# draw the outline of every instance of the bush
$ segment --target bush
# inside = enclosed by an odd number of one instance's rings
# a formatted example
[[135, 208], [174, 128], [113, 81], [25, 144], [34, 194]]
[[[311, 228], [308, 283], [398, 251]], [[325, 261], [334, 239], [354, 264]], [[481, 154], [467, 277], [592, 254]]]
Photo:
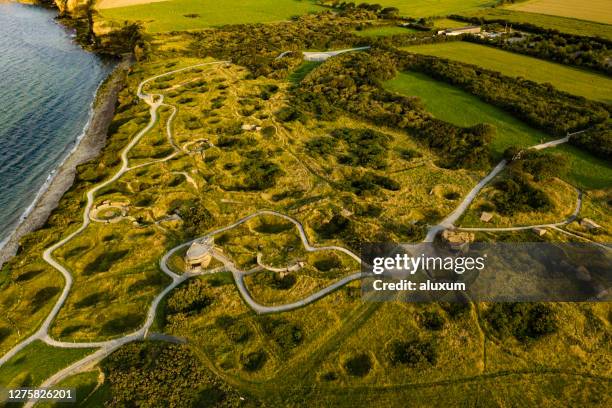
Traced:
[[498, 337], [503, 338], [513, 336], [517, 339], [524, 342], [531, 339], [537, 339], [546, 335], [556, 332], [557, 328], [557, 322], [552, 309], [548, 306], [543, 304], [525, 303], [497, 303], [492, 305], [485, 315], [485, 319], [492, 330]]
[[[113, 353], [101, 363], [106, 378], [105, 385], [109, 387], [108, 393], [111, 399], [105, 405], [120, 407], [232, 407], [241, 405], [238, 393], [217, 376], [205, 368], [205, 364], [186, 346], [169, 344], [161, 342], [140, 342], [125, 345]], [[251, 402], [257, 407], [257, 401], [250, 397]]]
[[169, 314], [174, 314], [183, 313], [189, 315], [193, 315], [198, 313], [203, 309], [213, 303], [214, 298], [207, 294], [207, 287], [205, 282], [201, 280], [191, 280], [189, 283], [174, 291], [168, 298], [166, 302], [166, 312]]
[[433, 311], [425, 311], [419, 314], [419, 320], [422, 326], [427, 329], [437, 331], [442, 330], [445, 324], [445, 321], [443, 317], [440, 313]]
[[511, 215], [517, 212], [535, 211], [547, 211], [552, 207], [552, 203], [545, 192], [535, 187], [526, 179], [524, 175], [518, 172], [514, 172], [506, 179], [495, 182], [494, 186], [497, 190], [494, 194], [492, 200], [497, 211], [502, 214]]
[[401, 364], [413, 367], [422, 364], [426, 364], [435, 365], [437, 358], [437, 353], [432, 342], [418, 340], [408, 341], [394, 340], [387, 346], [387, 357], [392, 365], [397, 365]]
[[313, 263], [316, 269], [323, 272], [327, 272], [334, 269], [341, 267], [342, 263], [338, 256], [334, 255], [331, 255], [325, 258], [317, 260]]
[[260, 319], [260, 323], [264, 332], [268, 335], [272, 337], [275, 342], [285, 351], [297, 347], [303, 340], [304, 335], [302, 329], [295, 324], [284, 319], [279, 319], [265, 316]]
[[372, 367], [371, 359], [369, 355], [364, 353], [362, 353], [351, 357], [344, 363], [344, 367], [349, 375], [359, 377], [363, 377], [367, 375], [370, 371]]
[[458, 302], [439, 302], [440, 307], [444, 310], [451, 319], [456, 319], [464, 315], [470, 311], [471, 307], [470, 303], [466, 302], [462, 302], [456, 301]]

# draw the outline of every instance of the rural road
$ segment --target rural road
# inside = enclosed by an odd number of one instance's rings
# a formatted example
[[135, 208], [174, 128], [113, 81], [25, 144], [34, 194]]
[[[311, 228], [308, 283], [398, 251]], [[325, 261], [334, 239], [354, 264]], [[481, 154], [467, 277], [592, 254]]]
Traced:
[[[238, 289], [246, 303], [256, 312], [261, 314], [284, 312], [308, 305], [349, 283], [361, 278], [361, 272], [347, 276], [299, 301], [278, 306], [265, 306], [258, 303], [253, 299], [244, 282], [244, 277], [255, 270], [241, 271], [219, 251], [212, 254], [223, 263], [224, 267], [198, 273], [186, 273], [179, 275], [171, 270], [167, 264], [168, 259], [179, 250], [191, 244], [194, 240], [181, 244], [165, 254], [160, 261], [160, 268], [173, 280], [153, 300], [147, 312], [145, 321], [141, 328], [122, 337], [106, 341], [75, 343], [57, 341], [51, 338], [48, 333], [50, 327], [66, 300], [73, 284], [73, 277], [66, 268], [53, 258], [53, 252], [63, 246], [85, 230], [91, 222], [90, 214], [97, 192], [117, 180], [128, 171], [145, 166], [170, 160], [183, 150], [173, 140], [171, 124], [177, 112], [176, 107], [163, 103], [164, 97], [160, 94], [148, 94], [143, 92], [143, 87], [150, 82], [162, 77], [198, 67], [226, 64], [227, 60], [198, 64], [157, 75], [144, 80], [138, 85], [137, 96], [149, 106], [150, 121], [129, 143], [121, 152], [121, 167], [111, 178], [94, 187], [87, 192], [82, 224], [78, 229], [45, 250], [43, 254], [43, 259], [62, 274], [65, 280], [63, 291], [50, 312], [35, 333], [19, 343], [0, 358], [0, 366], [4, 364], [33, 341], [40, 340], [52, 346], [66, 348], [99, 348], [95, 352], [59, 371], [42, 383], [40, 387], [52, 387], [70, 376], [93, 367], [118, 348], [130, 342], [148, 338], [150, 329], [154, 322], [159, 304], [168, 293], [191, 277], [220, 272], [226, 270], [232, 273]], [[166, 132], [169, 142], [176, 150], [170, 155], [161, 159], [140, 164], [130, 167], [128, 155], [131, 150], [155, 125], [158, 119], [158, 109], [162, 106], [170, 107], [172, 111], [166, 125]], [[210, 232], [207, 236], [213, 236], [232, 229], [256, 217], [264, 215], [282, 218], [294, 224], [306, 251], [310, 252], [331, 250], [344, 253], [361, 265], [361, 258], [349, 250], [339, 246], [314, 247], [310, 244], [303, 226], [299, 221], [287, 215], [272, 210], [261, 210], [240, 219], [232, 224]], [[506, 162], [502, 161], [484, 178], [475, 186], [455, 210], [441, 222], [429, 229], [425, 242], [431, 242], [439, 231], [446, 228], [454, 228], [454, 224], [465, 211], [485, 185], [505, 168]], [[568, 142], [568, 137], [531, 147], [538, 150]], [[322, 53], [331, 56], [344, 52], [364, 49], [359, 48]], [[36, 404], [36, 400], [29, 400], [25, 406], [30, 407]], [[164, 338], [164, 334], [154, 333], [151, 338]]]
[[[165, 158], [130, 167], [128, 155], [131, 150], [152, 128], [158, 120], [157, 110], [163, 105], [163, 95], [143, 93], [142, 89], [148, 83], [158, 78], [199, 67], [227, 63], [227, 61], [214, 61], [216, 62], [202, 63], [171, 71], [144, 80], [138, 85], [137, 96], [149, 105], [150, 120], [146, 126], [140, 131], [136, 135], [121, 152], [121, 166], [111, 178], [95, 186], [86, 193], [87, 200], [83, 213], [81, 226], [76, 230], [61, 240], [44, 250], [43, 259], [62, 274], [66, 283], [60, 296], [39, 328], [30, 336], [16, 345], [0, 358], [0, 367], [34, 341], [40, 340], [52, 346], [68, 348], [80, 348], [101, 347], [96, 352], [60, 371], [45, 381], [41, 386], [52, 386], [65, 378], [90, 366], [95, 364], [121, 346], [132, 341], [145, 338], [149, 328], [153, 323], [158, 305], [162, 298], [172, 289], [192, 275], [178, 276], [174, 274], [170, 276], [174, 281], [160, 293], [154, 300], [149, 310], [143, 327], [136, 331], [120, 338], [103, 342], [79, 343], [61, 342], [53, 340], [48, 333], [50, 326], [64, 304], [69, 294], [73, 284], [73, 278], [69, 271], [52, 257], [53, 252], [63, 246], [85, 230], [91, 222], [90, 213], [94, 203], [96, 193], [117, 180], [128, 171], [155, 163], [169, 160], [177, 155], [178, 151]], [[176, 108], [172, 107], [174, 109], [167, 125], [167, 134], [169, 141], [175, 149], [178, 149], [172, 137], [172, 133], [170, 124], [176, 113]], [[24, 405], [28, 407], [33, 406], [37, 401], [31, 400]]]
[[[490, 173], [477, 183], [475, 187], [469, 192], [456, 209], [438, 224], [430, 227], [423, 242], [433, 242], [438, 233], [446, 229], [453, 229], [455, 223], [469, 207], [473, 201], [484, 187], [504, 169], [507, 165], [507, 161], [504, 159], [495, 166]], [[569, 142], [569, 136], [533, 146], [528, 149], [540, 150], [557, 146]], [[579, 200], [581, 203], [581, 194], [579, 194]]]

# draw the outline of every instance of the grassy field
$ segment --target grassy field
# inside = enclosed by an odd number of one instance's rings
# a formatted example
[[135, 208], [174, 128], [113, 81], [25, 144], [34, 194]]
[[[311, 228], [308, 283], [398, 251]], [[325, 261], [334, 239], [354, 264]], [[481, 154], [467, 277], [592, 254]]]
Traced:
[[323, 10], [311, 0], [298, 1], [294, 0], [243, 0], [239, 2], [231, 1], [197, 0], [173, 0], [130, 6], [98, 10], [105, 19], [117, 20], [142, 21], [148, 32], [162, 32], [198, 29], [229, 24], [268, 22], [286, 20], [295, 15], [301, 15], [310, 12]]
[[596, 36], [612, 40], [612, 26], [607, 24], [600, 23], [581, 20], [569, 17], [563, 17], [512, 10], [504, 8], [491, 8], [484, 10], [480, 10], [466, 14], [473, 17], [480, 17], [488, 19], [503, 19], [511, 22], [522, 23], [529, 23], [546, 28], [577, 35]]
[[21, 386], [30, 387], [34, 387], [41, 384], [47, 377], [92, 352], [92, 349], [81, 348], [79, 349], [68, 349], [51, 347], [45, 344], [40, 341], [36, 341], [17, 354], [4, 365], [0, 369], [0, 386], [8, 388], [18, 388]]
[[434, 20], [434, 27], [443, 29], [442, 28], [446, 29], [451, 28], [456, 28], [463, 27], [470, 24], [465, 22], [446, 18], [442, 18]]
[[494, 5], [496, 2], [492, 0], [403, 0], [380, 0], [372, 3], [378, 3], [385, 7], [395, 7], [399, 9], [401, 15], [413, 17], [444, 16], [449, 14], [467, 12]]
[[521, 11], [581, 19], [609, 24], [612, 24], [612, 3], [608, 0], [591, 0], [587, 3], [577, 2], [574, 0], [531, 0], [526, 2], [522, 2], [509, 6], [508, 8]]
[[380, 37], [396, 35], [401, 34], [406, 34], [417, 30], [398, 26], [388, 25], [386, 26], [377, 26], [361, 30], [355, 30], [354, 34], [365, 37]]
[[[525, 124], [507, 113], [455, 87], [432, 79], [423, 74], [417, 73], [402, 73], [385, 84], [388, 89], [406, 95], [420, 96], [429, 111], [439, 118], [461, 126], [469, 126], [484, 122], [495, 125], [497, 129], [497, 135], [492, 144], [492, 150], [498, 159], [506, 148], [513, 145], [527, 146], [537, 144], [550, 137], [546, 134]], [[606, 162], [571, 146], [563, 146], [555, 150], [570, 157], [572, 164], [568, 178], [572, 182], [586, 188], [605, 188], [612, 185], [612, 167]]]
[[558, 89], [594, 100], [604, 101], [608, 103], [612, 102], [612, 95], [610, 91], [612, 87], [612, 80], [603, 75], [582, 70], [577, 68], [569, 67], [531, 57], [513, 53], [482, 45], [465, 42], [449, 42], [439, 44], [415, 46], [405, 48], [407, 51], [441, 57], [476, 65], [514, 77], [522, 77], [540, 83], [550, 83]]

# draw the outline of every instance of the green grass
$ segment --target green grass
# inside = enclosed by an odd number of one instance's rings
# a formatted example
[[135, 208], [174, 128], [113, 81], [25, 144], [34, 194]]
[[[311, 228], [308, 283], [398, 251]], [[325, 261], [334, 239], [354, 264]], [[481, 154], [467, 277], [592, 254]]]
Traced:
[[462, 21], [454, 20], [446, 18], [440, 18], [442, 19], [438, 19], [434, 20], [434, 27], [437, 28], [442, 28], [446, 29], [451, 28], [458, 28], [466, 26], [470, 24]]
[[[230, 24], [255, 23], [286, 20], [295, 15], [300, 15], [323, 9], [310, 0], [297, 1], [293, 0], [251, 0], [229, 1], [201, 0], [171, 0], [146, 4], [99, 10], [103, 17], [112, 20], [119, 20], [142, 21], [148, 32], [161, 32], [199, 29]], [[184, 15], [198, 15], [190, 17]]]
[[500, 8], [492, 8], [469, 13], [468, 15], [472, 17], [480, 17], [488, 19], [502, 19], [518, 23], [529, 23], [549, 29], [554, 29], [562, 32], [579, 35], [596, 36], [612, 40], [612, 26], [607, 24], [600, 23], [581, 20], [574, 18], [554, 16], [519, 11]]
[[364, 37], [380, 37], [398, 35], [403, 34], [407, 34], [411, 32], [415, 32], [416, 30], [408, 28], [397, 26], [378, 26], [376, 27], [369, 28], [362, 30], [355, 30], [354, 34]]
[[440, 57], [480, 66], [487, 69], [500, 72], [508, 76], [521, 77], [540, 83], [550, 83], [557, 88], [572, 94], [585, 97], [589, 99], [603, 101], [608, 103], [612, 102], [612, 80], [603, 75], [519, 54], [512, 53], [483, 45], [465, 42], [449, 42], [445, 43], [407, 47], [407, 51]]
[[295, 84], [300, 82], [314, 69], [321, 64], [321, 62], [313, 61], [304, 61], [298, 68], [289, 75], [289, 81]]
[[[373, 1], [369, 3], [379, 3], [384, 7], [395, 7], [399, 9], [401, 15], [413, 17], [444, 16], [449, 14], [467, 12], [494, 5], [497, 2], [493, 0], [382, 0], [380, 1]], [[358, 4], [361, 2], [355, 2]]]
[[50, 376], [93, 351], [92, 349], [81, 348], [77, 349], [69, 349], [52, 347], [40, 341], [35, 341], [18, 353], [10, 360], [0, 368], [0, 385], [5, 386], [10, 386], [15, 388], [21, 386], [29, 386], [33, 387], [39, 385]]
[[[401, 94], [421, 97], [428, 111], [436, 117], [461, 126], [469, 126], [485, 122], [497, 127], [497, 136], [492, 143], [492, 150], [497, 160], [506, 148], [513, 145], [527, 146], [537, 144], [544, 140], [550, 138], [546, 134], [525, 124], [504, 111], [482, 101], [476, 97], [450, 85], [434, 80], [423, 74], [417, 73], [402, 73], [386, 83], [385, 87], [390, 90]], [[593, 189], [609, 187], [612, 183], [612, 166], [606, 162], [572, 146], [563, 146], [553, 150], [568, 156], [572, 163], [570, 172], [567, 177], [571, 182], [585, 188]]]

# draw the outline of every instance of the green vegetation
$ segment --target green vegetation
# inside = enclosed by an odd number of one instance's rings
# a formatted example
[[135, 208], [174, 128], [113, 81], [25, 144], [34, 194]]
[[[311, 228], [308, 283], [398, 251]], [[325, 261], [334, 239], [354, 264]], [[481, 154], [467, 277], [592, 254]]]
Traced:
[[612, 86], [612, 80], [603, 75], [538, 59], [501, 50], [492, 47], [466, 42], [449, 42], [437, 44], [415, 46], [404, 49], [412, 52], [440, 57], [480, 66], [486, 69], [500, 72], [505, 75], [520, 77], [541, 83], [550, 83], [557, 88], [575, 95], [583, 96], [590, 99], [608, 102], [612, 102], [609, 90]]
[[171, 0], [173, 1], [155, 2], [132, 6], [98, 10], [105, 19], [121, 21], [123, 20], [144, 22], [145, 29], [151, 33], [199, 29], [230, 24], [237, 24], [280, 21], [288, 19], [293, 16], [321, 10], [314, 1], [308, 0], [303, 1], [287, 0], [242, 0], [238, 3], [230, 1], [216, 2], [212, 0]]
[[467, 12], [490, 6], [495, 2], [491, 0], [441, 0], [433, 2], [428, 0], [382, 0], [378, 1], [370, 1], [370, 3], [377, 3], [385, 7], [395, 7], [399, 9], [400, 15], [414, 17], [443, 16], [453, 13]]
[[415, 31], [408, 28], [392, 25], [386, 25], [384, 26], [378, 26], [368, 27], [361, 29], [355, 30], [354, 34], [364, 37], [382, 37], [389, 36], [406, 34]]
[[[435, 80], [421, 73], [409, 72], [404, 72], [384, 83], [387, 89], [409, 96], [417, 96], [421, 98], [427, 110], [437, 117], [460, 126], [472, 126], [478, 123], [488, 123], [496, 127], [496, 135], [491, 142], [491, 146], [495, 159], [500, 159], [505, 149], [514, 145], [531, 146], [550, 139], [545, 133], [527, 125], [505, 112], [455, 87]], [[609, 186], [612, 181], [612, 166], [604, 161], [572, 146], [561, 146], [555, 149], [564, 155], [569, 162], [569, 170], [566, 176], [574, 183], [585, 188], [603, 188]]]
[[514, 336], [519, 340], [524, 342], [530, 339], [535, 339], [555, 332], [558, 326], [553, 312], [550, 307], [544, 304], [526, 303], [497, 303], [488, 308], [485, 315], [485, 320], [496, 336], [503, 338], [509, 336]]
[[[2, 268], [0, 278], [1, 346], [4, 351], [29, 334], [50, 309], [61, 287], [57, 273], [40, 259], [42, 250], [80, 224], [84, 192], [119, 168], [119, 152], [148, 121], [148, 107], [133, 96], [137, 85], [144, 78], [209, 60], [196, 57], [232, 58], [233, 64], [188, 70], [164, 77], [144, 88], [164, 94], [164, 102], [178, 108], [172, 127], [174, 142], [190, 153], [178, 153], [173, 159], [133, 169], [99, 193], [96, 203], [106, 200], [126, 202], [127, 218], [115, 223], [94, 223], [53, 255], [73, 273], [75, 283], [50, 332], [53, 337], [80, 341], [118, 336], [139, 327], [152, 300], [170, 281], [158, 266], [162, 254], [191, 238], [231, 224], [241, 217], [270, 208], [299, 219], [313, 246], [338, 245], [358, 251], [363, 242], [420, 241], [426, 228], [451, 212], [489, 167], [489, 145], [499, 156], [508, 145], [528, 144], [545, 137], [479, 100], [417, 74], [400, 75], [400, 83], [388, 82], [404, 69], [428, 70], [423, 58], [390, 49], [340, 56], [318, 65], [290, 84], [286, 78], [303, 62], [296, 56], [275, 60], [281, 49], [337, 48], [355, 41], [352, 28], [377, 16], [364, 9], [345, 14], [308, 16], [273, 25], [242, 25], [199, 33], [158, 35], [151, 43], [147, 59], [135, 63], [120, 98], [103, 154], [78, 169], [76, 182], [42, 230], [24, 237], [22, 251]], [[187, 339], [187, 345], [145, 342], [123, 346], [100, 364], [103, 382], [82, 406], [376, 406], [403, 407], [411, 400], [415, 405], [482, 406], [504, 405], [571, 406], [605, 405], [609, 387], [608, 303], [562, 303], [549, 305], [417, 304], [398, 302], [363, 302], [358, 281], [351, 283], [306, 306], [288, 312], [263, 316], [253, 313], [237, 291], [231, 272], [195, 277], [172, 290], [162, 303], [153, 330]], [[261, 304], [279, 304], [301, 299], [358, 269], [355, 261], [338, 251], [305, 252], [294, 224], [266, 214], [215, 236], [216, 247], [241, 268], [250, 269], [259, 263], [280, 268], [303, 262], [303, 268], [292, 272], [255, 271], [244, 278], [247, 288]], [[523, 100], [540, 105], [532, 119], [558, 131], [590, 121], [604, 108], [533, 83], [520, 82], [485, 70], [429, 58], [444, 81], [491, 92], [489, 103], [500, 95], [509, 96], [507, 108], [530, 114]], [[560, 180], [515, 179], [503, 172], [500, 182], [484, 189], [478, 205], [502, 192], [500, 212], [509, 201], [523, 206], [512, 220], [561, 219], [575, 206], [576, 190]], [[131, 159], [140, 164], [164, 151], [169, 141], [164, 136], [170, 113], [162, 109], [157, 127], [141, 140]], [[568, 145], [558, 149], [579, 161], [584, 183], [602, 183], [606, 174], [590, 156]], [[585, 193], [585, 216], [608, 219], [610, 197], [603, 191]], [[543, 156], [529, 156], [513, 170], [553, 175]], [[28, 348], [16, 363], [33, 367], [47, 349]], [[91, 391], [95, 386], [91, 373], [65, 382]], [[551, 209], [545, 214], [534, 211], [542, 190], [550, 200]], [[485, 116], [466, 110], [469, 123], [458, 113], [468, 105], [481, 106]], [[430, 105], [432, 96], [460, 102]], [[177, 258], [171, 265], [180, 274], [185, 266]], [[405, 94], [398, 95], [382, 88], [384, 84]], [[414, 98], [413, 85], [425, 101]], [[527, 84], [531, 93], [517, 92]], [[497, 137], [489, 120], [500, 129]]]
[[478, 98], [451, 85], [433, 79], [421, 73], [413, 72], [401, 72], [394, 78], [386, 82], [384, 86], [391, 91], [407, 96], [417, 96], [421, 98], [427, 110], [440, 119], [450, 122], [459, 126], [469, 127], [479, 123], [487, 123], [496, 127], [496, 133], [491, 143], [491, 147], [496, 159], [500, 158], [506, 148], [516, 144], [526, 146], [534, 145], [550, 138], [544, 132], [534, 129], [500, 109], [484, 102]]
[[146, 402], [151, 406], [169, 405], [174, 406], [236, 406], [239, 402], [239, 395], [234, 389], [209, 371], [199, 362], [196, 355], [186, 347], [152, 342], [127, 344], [107, 358], [102, 364], [112, 395], [112, 405], [129, 406]]
[[501, 20], [506, 21], [510, 24], [515, 23], [527, 23], [571, 34], [596, 37], [601, 37], [612, 41], [612, 30], [608, 24], [599, 23], [563, 17], [553, 16], [542, 14], [524, 12], [497, 7], [466, 14], [471, 17], [476, 17], [484, 19], [488, 21], [497, 20]]
[[0, 368], [0, 385], [6, 388], [35, 387], [39, 385], [50, 376], [74, 362], [91, 353], [93, 349], [81, 348], [77, 349], [59, 348], [52, 347], [40, 341], [35, 341], [18, 353]]

